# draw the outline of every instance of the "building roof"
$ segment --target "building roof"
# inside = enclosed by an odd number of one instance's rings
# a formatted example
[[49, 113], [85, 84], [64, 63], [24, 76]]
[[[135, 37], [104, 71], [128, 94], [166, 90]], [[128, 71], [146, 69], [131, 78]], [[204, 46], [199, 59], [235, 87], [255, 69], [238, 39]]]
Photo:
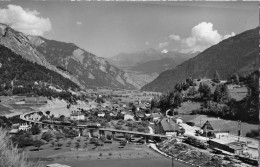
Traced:
[[8, 132], [13, 134], [15, 133], [18, 133], [19, 130], [17, 129], [12, 129]]
[[157, 118], [162, 116], [158, 113], [153, 113], [150, 115], [154, 118]]
[[179, 131], [179, 127], [178, 124], [177, 124], [171, 119], [167, 118], [163, 118], [160, 123], [161, 123], [162, 127], [165, 132], [178, 131]]
[[229, 124], [226, 124], [228, 123], [224, 120], [218, 119], [220, 120], [207, 120], [201, 128], [203, 129], [205, 126], [205, 125], [209, 123], [213, 129], [213, 130], [218, 131], [228, 131], [230, 129]]

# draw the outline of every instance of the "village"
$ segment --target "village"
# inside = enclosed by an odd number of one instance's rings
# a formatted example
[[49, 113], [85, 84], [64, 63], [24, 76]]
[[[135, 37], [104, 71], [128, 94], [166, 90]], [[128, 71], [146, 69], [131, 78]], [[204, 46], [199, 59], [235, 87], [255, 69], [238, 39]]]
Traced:
[[[125, 90], [111, 91], [99, 89], [98, 92], [92, 89], [92, 97], [84, 102], [79, 102], [75, 105], [60, 102], [59, 107], [56, 106], [40, 107], [38, 111], [34, 111], [27, 113], [21, 115], [22, 124], [14, 124], [9, 133], [14, 135], [22, 131], [31, 131], [31, 128], [39, 127], [38, 138], [43, 139], [50, 134], [51, 138], [57, 137], [66, 139], [72, 137], [78, 138], [85, 137], [87, 142], [96, 145], [91, 149], [98, 147], [112, 148], [112, 146], [105, 146], [109, 143], [118, 143], [115, 147], [121, 150], [128, 147], [129, 143], [134, 143], [144, 145], [149, 144], [150, 149], [175, 158], [180, 161], [190, 161], [190, 164], [201, 166], [206, 166], [207, 162], [211, 162], [213, 157], [220, 161], [222, 165], [232, 164], [236, 166], [256, 166], [258, 157], [258, 148], [259, 144], [257, 139], [245, 137], [247, 131], [242, 128], [249, 125], [243, 122], [226, 120], [215, 117], [197, 114], [186, 114], [182, 113], [177, 110], [167, 109], [165, 115], [161, 113], [159, 108], [151, 109], [152, 98], [161, 94], [150, 92], [142, 92]], [[204, 157], [208, 157], [208, 159], [198, 158], [197, 154], [191, 156], [189, 160], [185, 160], [186, 156], [182, 156], [182, 152], [186, 150], [188, 152], [192, 150], [206, 155]], [[37, 103], [47, 103], [48, 100], [40, 99], [34, 101]], [[59, 140], [50, 145], [61, 147]], [[26, 102], [26, 100], [17, 99], [17, 104]], [[78, 150], [82, 145], [75, 143]], [[183, 106], [194, 102], [188, 101]], [[175, 148], [174, 153], [168, 148]], [[166, 147], [165, 143], [172, 143]], [[175, 145], [181, 145], [181, 149]], [[250, 128], [246, 130], [250, 133]], [[81, 148], [86, 148], [86, 144]]]

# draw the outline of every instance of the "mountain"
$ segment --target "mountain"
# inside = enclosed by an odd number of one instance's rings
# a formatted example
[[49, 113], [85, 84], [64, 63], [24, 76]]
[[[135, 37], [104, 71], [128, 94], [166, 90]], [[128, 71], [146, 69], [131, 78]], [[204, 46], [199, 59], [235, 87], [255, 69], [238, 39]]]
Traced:
[[141, 88], [142, 90], [157, 91], [166, 91], [170, 90], [174, 88], [175, 84], [184, 81], [187, 77], [200, 78], [212, 78], [215, 72], [217, 71], [221, 79], [227, 79], [231, 75], [235, 73], [242, 74], [246, 74], [258, 68], [259, 68], [259, 28], [254, 28], [256, 29], [249, 30], [235, 36], [222, 41], [200, 53], [195, 57], [188, 60], [174, 68], [161, 73], [155, 80]]
[[117, 67], [126, 71], [128, 78], [131, 78], [135, 84], [135, 85], [138, 89], [152, 81], [162, 72], [169, 69], [174, 68], [178, 65], [187, 60], [197, 55], [198, 53], [199, 52], [185, 54], [174, 51], [162, 52], [151, 48], [149, 49], [144, 51], [133, 53], [122, 53], [108, 59], [109, 62]]
[[69, 79], [62, 76], [62, 75], [36, 63], [34, 63], [25, 59], [21, 56], [15, 53], [8, 48], [0, 44], [0, 94], [3, 95], [31, 94], [44, 95], [48, 96], [54, 89], [61, 93], [63, 90], [63, 94], [60, 96], [64, 96], [66, 91], [71, 90], [79, 90], [79, 86], [73, 82]]
[[8, 26], [0, 23], [0, 44], [10, 49], [17, 54], [22, 56], [25, 59], [43, 66], [51, 70], [56, 72], [69, 79], [81, 86], [82, 88], [90, 86], [105, 87], [119, 88], [126, 89], [135, 89], [135, 86], [131, 83], [133, 82], [129, 77], [128, 79], [125, 72], [110, 64], [103, 58], [98, 57], [93, 54], [88, 52], [84, 50], [72, 43], [68, 43], [45, 39], [45, 38], [37, 36], [30, 36], [14, 30]]
[[159, 60], [170, 58], [167, 60], [172, 59], [175, 63], [172, 65], [177, 65], [193, 57], [199, 53], [189, 54], [180, 53], [175, 51], [162, 52], [151, 48], [149, 49], [144, 51], [131, 53], [121, 53], [110, 58], [108, 60], [110, 63], [118, 67], [118, 68], [132, 70], [138, 69], [141, 66], [143, 66], [144, 71], [140, 71], [138, 72], [143, 72], [148, 71], [148, 73], [153, 73], [148, 70], [149, 69], [145, 69], [146, 67], [149, 68], [150, 64], [148, 63], [155, 64], [157, 60], [158, 62], [157, 61], [158, 66], [164, 66], [166, 61], [159, 62], [161, 61]]
[[158, 74], [169, 69], [176, 67], [178, 65], [174, 59], [170, 58], [163, 58], [159, 60], [154, 60], [150, 61], [140, 64], [137, 65], [131, 68], [131, 71], [135, 71], [142, 72], [148, 74], [156, 73]]

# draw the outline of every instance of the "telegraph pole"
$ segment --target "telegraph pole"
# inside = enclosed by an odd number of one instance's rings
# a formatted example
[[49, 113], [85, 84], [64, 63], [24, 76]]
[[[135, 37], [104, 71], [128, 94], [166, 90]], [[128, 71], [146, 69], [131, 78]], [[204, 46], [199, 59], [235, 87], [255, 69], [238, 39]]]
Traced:
[[172, 167], [174, 167], [173, 155], [173, 151], [171, 151], [172, 163]]
[[241, 129], [241, 122], [242, 121], [238, 120], [238, 143], [240, 141]]

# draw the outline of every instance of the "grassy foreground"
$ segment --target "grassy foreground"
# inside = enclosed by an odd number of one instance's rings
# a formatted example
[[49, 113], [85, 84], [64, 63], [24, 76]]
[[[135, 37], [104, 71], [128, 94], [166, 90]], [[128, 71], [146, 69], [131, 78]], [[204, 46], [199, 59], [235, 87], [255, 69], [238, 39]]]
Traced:
[[23, 154], [25, 153], [20, 153], [17, 147], [13, 146], [7, 134], [7, 130], [6, 132], [5, 130], [0, 128], [0, 166], [3, 167], [11, 167], [9, 166], [16, 167], [41, 167], [43, 166], [37, 163], [28, 162], [27, 159], [27, 157]]

